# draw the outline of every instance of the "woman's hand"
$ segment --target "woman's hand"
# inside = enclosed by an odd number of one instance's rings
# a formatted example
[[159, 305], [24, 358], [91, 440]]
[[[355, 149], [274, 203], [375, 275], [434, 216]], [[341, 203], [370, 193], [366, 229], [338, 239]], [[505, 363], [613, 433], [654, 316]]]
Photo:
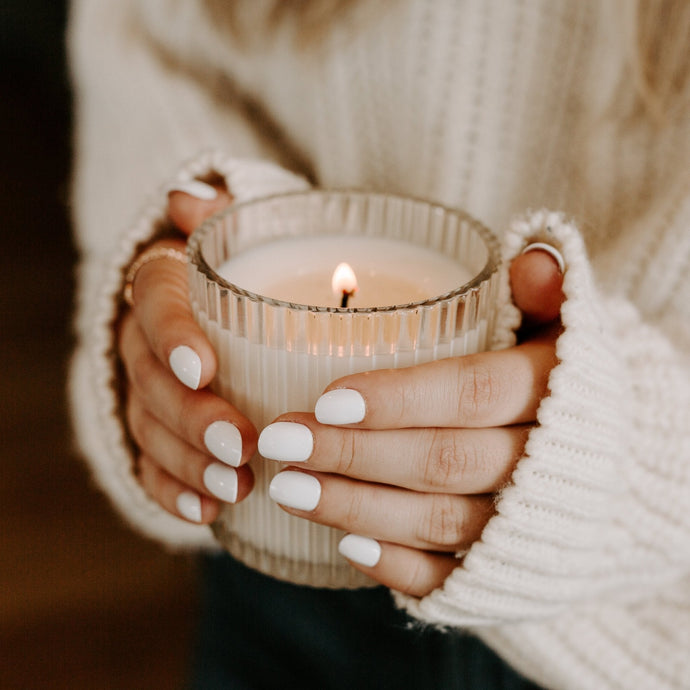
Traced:
[[335, 380], [319, 400], [314, 414], [298, 413], [285, 414], [261, 433], [258, 451], [266, 457], [291, 465], [273, 479], [271, 496], [289, 513], [351, 533], [341, 541], [341, 551], [358, 568], [391, 588], [421, 597], [439, 586], [458, 563], [457, 556], [479, 538], [494, 509], [495, 495], [508, 481], [520, 456], [540, 402], [547, 393], [548, 374], [556, 363], [555, 351], [561, 295], [561, 272], [554, 258], [542, 251], [532, 251], [515, 260], [511, 272], [515, 300], [529, 314], [529, 329], [542, 328], [515, 348], [448, 359], [405, 369], [372, 371]]
[[[168, 512], [192, 522], [209, 523], [217, 516], [222, 502], [234, 503], [243, 499], [252, 489], [253, 475], [246, 463], [255, 451], [257, 434], [251, 423], [228, 403], [205, 388], [215, 375], [216, 358], [211, 345], [193, 318], [188, 299], [186, 267], [180, 262], [168, 259], [157, 259], [144, 264], [136, 273], [132, 290], [134, 306], [123, 318], [119, 334], [119, 349], [126, 373], [126, 414], [130, 432], [139, 449], [137, 468], [139, 479], [147, 493]], [[231, 199], [226, 190], [195, 182], [187, 191], [172, 191], [169, 196], [169, 216], [178, 228], [187, 236], [204, 219], [230, 203]], [[184, 241], [164, 240], [155, 245], [185, 250]]]

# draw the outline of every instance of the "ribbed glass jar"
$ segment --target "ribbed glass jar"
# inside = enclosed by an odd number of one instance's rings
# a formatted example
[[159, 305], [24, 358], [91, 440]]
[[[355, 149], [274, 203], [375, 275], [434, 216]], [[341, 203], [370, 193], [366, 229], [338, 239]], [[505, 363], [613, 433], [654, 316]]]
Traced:
[[[403, 367], [486, 349], [495, 319], [498, 256], [496, 239], [483, 225], [462, 212], [413, 198], [349, 190], [317, 190], [270, 197], [232, 206], [204, 223], [189, 239], [190, 293], [194, 314], [218, 353], [219, 371], [213, 385], [217, 393], [230, 401], [260, 430], [285, 411], [312, 411], [316, 400], [333, 379], [352, 373], [375, 369]], [[225, 261], [261, 244], [291, 237], [326, 235], [386, 238], [432, 250], [459, 262], [473, 278], [443, 294], [420, 302], [372, 308], [346, 308], [288, 303], [257, 294], [225, 280], [216, 271]], [[253, 492], [241, 504], [225, 507], [213, 528], [218, 539], [237, 559], [268, 574], [294, 582], [316, 586], [357, 587], [373, 583], [352, 568], [336, 552], [341, 533], [286, 514], [268, 496], [268, 485], [280, 466], [257, 456], [251, 462], [257, 480]]]

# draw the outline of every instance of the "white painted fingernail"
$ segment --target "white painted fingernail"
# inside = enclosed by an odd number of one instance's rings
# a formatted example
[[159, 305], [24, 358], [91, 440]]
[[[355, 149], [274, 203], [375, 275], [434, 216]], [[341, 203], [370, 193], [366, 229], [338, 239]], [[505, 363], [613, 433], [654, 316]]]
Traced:
[[265, 427], [258, 438], [258, 453], [265, 458], [285, 462], [304, 462], [312, 455], [314, 439], [311, 430], [302, 424], [289, 422], [276, 422]]
[[269, 496], [276, 502], [287, 507], [305, 511], [312, 511], [317, 507], [321, 494], [321, 484], [314, 476], [296, 471], [284, 471], [275, 476], [269, 487]]
[[196, 390], [199, 385], [201, 374], [201, 361], [199, 356], [194, 350], [187, 346], [182, 345], [175, 348], [171, 353], [169, 357], [169, 363], [171, 368], [178, 379], [189, 388]]
[[242, 454], [242, 438], [238, 429], [231, 423], [224, 421], [215, 421], [208, 426], [204, 433], [204, 442], [207, 449], [217, 458], [228, 465], [236, 468], [240, 465]]
[[216, 188], [208, 184], [198, 180], [190, 180], [188, 181], [175, 183], [168, 188], [168, 192], [178, 191], [183, 192], [201, 200], [212, 200], [218, 197], [218, 193]]
[[233, 468], [221, 463], [211, 463], [205, 470], [203, 476], [204, 486], [215, 496], [223, 501], [234, 504], [237, 499], [238, 485], [237, 473]]
[[323, 424], [336, 425], [348, 424], [361, 422], [364, 418], [366, 413], [366, 407], [364, 399], [358, 391], [350, 389], [335, 389], [324, 394], [316, 401], [315, 414], [317, 421]]
[[200, 498], [196, 493], [189, 491], [184, 491], [177, 496], [176, 503], [177, 508], [180, 514], [188, 520], [198, 523], [201, 523], [201, 502]]
[[348, 534], [339, 542], [338, 549], [341, 555], [350, 560], [362, 565], [369, 567], [373, 567], [379, 562], [381, 554], [381, 546], [376, 540], [369, 538], [353, 534]]
[[534, 250], [541, 250], [546, 252], [552, 256], [557, 262], [561, 273], [565, 273], [565, 261], [560, 251], [551, 245], [546, 243], [537, 242], [530, 244], [522, 250], [522, 255]]

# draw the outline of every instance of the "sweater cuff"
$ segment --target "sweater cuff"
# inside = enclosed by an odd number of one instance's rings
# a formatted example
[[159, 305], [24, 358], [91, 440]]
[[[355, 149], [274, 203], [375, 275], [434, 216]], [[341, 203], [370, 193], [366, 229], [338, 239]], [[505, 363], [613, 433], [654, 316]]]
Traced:
[[114, 327], [120, 310], [124, 271], [140, 246], [155, 237], [166, 224], [167, 190], [174, 185], [212, 174], [221, 175], [236, 201], [241, 202], [268, 195], [303, 190], [310, 186], [304, 179], [265, 161], [232, 158], [217, 152], [205, 152], [185, 165], [156, 195], [137, 221], [123, 237], [114, 255], [103, 262], [96, 257], [86, 257], [80, 268], [80, 307], [78, 316], [79, 346], [72, 362], [70, 396], [77, 441], [91, 468], [96, 482], [109, 496], [126, 521], [147, 536], [160, 540], [174, 548], [213, 547], [216, 543], [208, 526], [191, 524], [168, 513], [148, 497], [132, 472], [133, 459], [121, 412], [121, 403], [117, 385], [118, 369]]
[[542, 211], [514, 224], [504, 240], [503, 257], [507, 265], [530, 242], [548, 242], [559, 250], [566, 260], [563, 288], [566, 297], [561, 313], [564, 330], [557, 342], [556, 353], [559, 361], [549, 377], [549, 395], [543, 399], [537, 413], [538, 425], [531, 432], [524, 451], [509, 484], [497, 497], [496, 514], [441, 588], [421, 599], [396, 594], [397, 602], [416, 617], [439, 625], [478, 626], [551, 617], [579, 602], [586, 602], [604, 591], [612, 598], [624, 589], [626, 597], [641, 593], [647, 583], [639, 582], [632, 588], [617, 567], [617, 557], [634, 549], [629, 532], [618, 521], [625, 496], [621, 470], [626, 457], [623, 428], [629, 396], [621, 357], [617, 355], [611, 334], [594, 283], [582, 240], [576, 228], [559, 214]]

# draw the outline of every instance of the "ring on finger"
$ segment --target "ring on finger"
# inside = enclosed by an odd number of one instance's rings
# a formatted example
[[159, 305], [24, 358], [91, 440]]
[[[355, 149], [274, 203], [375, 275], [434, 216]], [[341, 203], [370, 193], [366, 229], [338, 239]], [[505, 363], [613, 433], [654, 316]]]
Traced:
[[126, 274], [122, 295], [124, 302], [130, 307], [134, 307], [133, 290], [134, 281], [139, 270], [145, 265], [153, 261], [164, 259], [173, 260], [187, 265], [187, 257], [185, 253], [178, 249], [170, 247], [153, 247], [142, 252], [133, 262], [130, 266]]

